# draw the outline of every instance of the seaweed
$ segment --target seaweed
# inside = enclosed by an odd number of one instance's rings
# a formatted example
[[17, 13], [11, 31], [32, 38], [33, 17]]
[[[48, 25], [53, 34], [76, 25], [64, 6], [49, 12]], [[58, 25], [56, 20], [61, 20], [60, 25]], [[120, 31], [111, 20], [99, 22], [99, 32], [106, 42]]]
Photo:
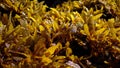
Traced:
[[120, 9], [119, 0], [106, 0], [108, 1], [102, 0], [68, 0], [63, 2], [63, 0], [58, 1], [54, 1], [52, 5], [49, 5], [52, 3], [47, 0], [43, 1], [33, 0], [1, 0], [0, 3], [0, 68], [118, 68], [120, 67], [119, 62], [120, 64]]

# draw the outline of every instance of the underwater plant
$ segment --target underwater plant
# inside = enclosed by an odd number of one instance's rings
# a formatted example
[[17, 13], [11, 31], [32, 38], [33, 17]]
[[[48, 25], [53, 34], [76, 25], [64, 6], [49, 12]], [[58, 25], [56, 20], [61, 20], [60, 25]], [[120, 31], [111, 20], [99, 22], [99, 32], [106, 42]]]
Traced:
[[0, 0], [0, 68], [119, 68], [120, 66], [120, 12], [120, 6], [119, 4], [120, 0], [70, 0], [63, 2], [60, 4], [56, 4], [54, 5], [55, 7], [47, 5], [44, 1], [39, 2], [36, 0]]

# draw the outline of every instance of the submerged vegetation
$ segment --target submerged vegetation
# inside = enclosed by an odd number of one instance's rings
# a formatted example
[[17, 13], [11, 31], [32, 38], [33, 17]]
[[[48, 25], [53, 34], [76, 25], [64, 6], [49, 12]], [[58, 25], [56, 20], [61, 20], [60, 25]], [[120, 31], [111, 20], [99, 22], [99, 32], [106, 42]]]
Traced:
[[0, 68], [119, 68], [120, 66], [120, 4], [120, 0], [75, 0], [73, 1], [69, 0], [66, 2], [61, 3], [63, 4], [58, 4], [55, 8], [49, 7], [43, 2], [39, 2], [36, 0], [0, 0]]

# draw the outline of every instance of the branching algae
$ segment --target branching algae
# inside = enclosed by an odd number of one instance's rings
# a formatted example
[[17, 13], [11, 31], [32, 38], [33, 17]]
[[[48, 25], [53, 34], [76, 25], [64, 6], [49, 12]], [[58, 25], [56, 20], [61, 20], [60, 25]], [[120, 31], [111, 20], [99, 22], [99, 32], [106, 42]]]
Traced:
[[1, 0], [0, 3], [0, 68], [119, 68], [120, 66], [120, 12], [120, 4], [119, 6], [120, 1], [118, 0], [106, 0], [108, 1], [102, 0], [69, 0], [66, 2], [61, 3], [63, 4], [58, 4], [55, 8], [49, 7], [44, 2], [39, 2], [36, 0]]

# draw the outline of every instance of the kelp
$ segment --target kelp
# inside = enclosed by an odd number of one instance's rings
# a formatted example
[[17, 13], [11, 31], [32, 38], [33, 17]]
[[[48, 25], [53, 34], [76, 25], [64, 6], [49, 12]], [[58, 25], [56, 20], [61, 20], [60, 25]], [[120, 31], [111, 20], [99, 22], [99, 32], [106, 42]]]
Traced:
[[69, 0], [66, 2], [61, 3], [63, 4], [58, 4], [55, 8], [47, 6], [48, 5], [43, 2], [45, 1], [39, 2], [36, 0], [1, 0], [0, 3], [0, 68], [102, 68], [100, 67], [109, 68], [116, 68], [120, 67], [119, 62], [120, 64], [120, 11], [119, 0], [107, 0], [109, 1], [101, 0]]

